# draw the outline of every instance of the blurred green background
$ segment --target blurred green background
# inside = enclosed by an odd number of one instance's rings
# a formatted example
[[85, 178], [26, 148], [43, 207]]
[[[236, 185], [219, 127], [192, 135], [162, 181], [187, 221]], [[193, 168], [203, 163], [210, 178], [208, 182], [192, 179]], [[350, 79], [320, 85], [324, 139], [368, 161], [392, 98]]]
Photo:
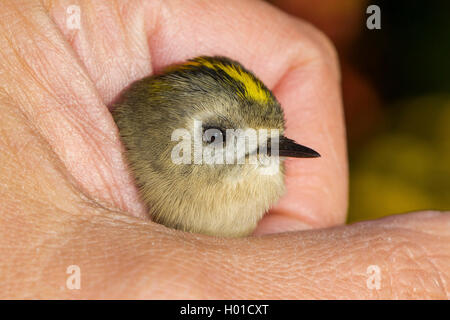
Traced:
[[[376, 218], [388, 215], [426, 209], [450, 210], [450, 1], [410, 1], [322, 0], [318, 2], [303, 0], [275, 0], [271, 3], [290, 13], [309, 21], [328, 35], [334, 43], [339, 53], [342, 71], [343, 98], [346, 116], [350, 163], [350, 195], [349, 222]], [[381, 8], [381, 30], [369, 30], [366, 26], [366, 8], [373, 3]]]

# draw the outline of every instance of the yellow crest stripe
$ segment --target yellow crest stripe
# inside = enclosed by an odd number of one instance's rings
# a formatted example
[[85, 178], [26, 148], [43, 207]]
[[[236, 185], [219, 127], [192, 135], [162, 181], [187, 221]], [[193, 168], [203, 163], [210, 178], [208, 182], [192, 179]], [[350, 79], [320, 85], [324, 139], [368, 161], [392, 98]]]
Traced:
[[189, 61], [181, 66], [181, 68], [186, 67], [198, 67], [203, 66], [215, 70], [222, 70], [229, 76], [236, 81], [242, 83], [245, 90], [245, 96], [242, 98], [248, 98], [262, 103], [266, 103], [271, 102], [272, 98], [269, 92], [264, 88], [263, 89], [262, 83], [258, 80], [251, 74], [244, 70], [238, 65], [234, 64], [223, 64], [222, 62], [213, 60], [209, 60], [205, 58], [196, 58], [196, 59]]

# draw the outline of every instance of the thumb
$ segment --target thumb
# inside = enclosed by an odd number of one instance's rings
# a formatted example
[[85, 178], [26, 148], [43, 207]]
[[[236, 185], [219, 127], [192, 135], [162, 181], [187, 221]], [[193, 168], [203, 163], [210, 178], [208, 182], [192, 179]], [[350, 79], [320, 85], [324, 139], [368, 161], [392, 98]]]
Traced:
[[[223, 256], [234, 265], [230, 267], [226, 261], [215, 261], [213, 265], [222, 265], [222, 274], [216, 278], [218, 294], [215, 298], [230, 298], [232, 292], [239, 292], [241, 298], [290, 299], [410, 299], [449, 299], [450, 292], [450, 213], [418, 212], [328, 229], [314, 230], [257, 238], [254, 244], [241, 246], [237, 255], [235, 246], [229, 246]], [[219, 281], [233, 277], [241, 272], [243, 281]], [[251, 277], [243, 276], [251, 269]], [[230, 260], [229, 254], [235, 258]]]

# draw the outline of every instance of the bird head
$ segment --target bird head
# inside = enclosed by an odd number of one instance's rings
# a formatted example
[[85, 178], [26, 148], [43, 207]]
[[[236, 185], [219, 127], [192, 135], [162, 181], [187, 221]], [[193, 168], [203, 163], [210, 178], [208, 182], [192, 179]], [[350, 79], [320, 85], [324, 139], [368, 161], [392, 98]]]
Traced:
[[115, 107], [113, 114], [126, 148], [126, 155], [144, 200], [148, 206], [152, 217], [157, 221], [169, 226], [185, 230], [216, 235], [233, 236], [247, 234], [252, 231], [263, 214], [283, 193], [283, 158], [288, 157], [318, 157], [318, 153], [284, 136], [285, 125], [283, 112], [278, 101], [269, 89], [249, 71], [237, 62], [223, 57], [200, 57], [181, 64], [169, 67], [160, 74], [137, 81], [126, 90]]

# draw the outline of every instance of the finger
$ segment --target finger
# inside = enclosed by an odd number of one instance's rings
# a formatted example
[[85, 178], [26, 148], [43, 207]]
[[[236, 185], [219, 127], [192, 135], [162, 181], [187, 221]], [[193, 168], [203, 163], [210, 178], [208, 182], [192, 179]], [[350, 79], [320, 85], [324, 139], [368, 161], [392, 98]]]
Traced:
[[[129, 84], [152, 73], [152, 62], [144, 29], [145, 24], [152, 25], [157, 21], [152, 14], [158, 11], [158, 1], [146, 1], [145, 8], [142, 1], [100, 1], [78, 0], [50, 1], [46, 8], [49, 12], [64, 36], [70, 43], [73, 49], [85, 68], [105, 104], [109, 105], [114, 98]], [[146, 11], [150, 13], [144, 17]]]
[[[285, 110], [287, 126], [286, 134], [302, 144], [312, 147], [321, 154], [321, 158], [305, 160], [291, 159], [286, 160], [286, 180], [287, 194], [272, 211], [274, 215], [283, 217], [283, 220], [294, 218], [305, 224], [299, 228], [322, 227], [331, 226], [345, 222], [347, 208], [348, 176], [342, 106], [339, 83], [326, 61], [332, 57], [321, 54], [317, 60], [309, 64], [293, 68], [279, 83], [274, 90]], [[262, 221], [260, 232], [279, 232], [279, 226], [275, 223], [269, 226]]]
[[84, 68], [57, 29], [40, 4], [30, 1], [8, 1], [2, 1], [0, 25], [0, 50], [2, 57], [0, 61], [0, 79], [2, 90], [12, 105], [16, 106], [28, 121], [28, 125], [35, 130], [37, 135], [41, 135], [63, 162], [68, 173], [88, 197], [98, 200], [108, 206], [114, 206], [138, 216], [145, 216], [143, 207], [138, 200], [138, 196], [121, 155], [121, 147], [116, 128], [108, 110], [104, 104]]

